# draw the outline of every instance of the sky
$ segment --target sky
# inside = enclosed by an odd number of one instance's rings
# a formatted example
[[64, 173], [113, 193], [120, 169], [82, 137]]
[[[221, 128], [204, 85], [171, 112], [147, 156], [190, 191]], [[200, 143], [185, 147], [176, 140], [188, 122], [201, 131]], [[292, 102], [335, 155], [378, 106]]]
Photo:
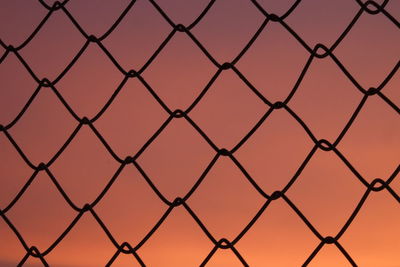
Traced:
[[[202, 182], [186, 202], [214, 238], [233, 241], [263, 206], [267, 202], [230, 158], [221, 156], [214, 162], [217, 153], [185, 118], [174, 118], [135, 161], [169, 202], [185, 196], [210, 164], [214, 163]], [[141, 73], [141, 77], [170, 111], [188, 109], [214, 76], [219, 75], [198, 103], [187, 113], [191, 120], [199, 126], [217, 148], [233, 150], [270, 108], [231, 69], [220, 71], [185, 32], [176, 32], [158, 55]], [[76, 63], [54, 86], [78, 117], [95, 118], [121, 83], [125, 84], [110, 105], [92, 124], [120, 159], [135, 155], [170, 116], [138, 78], [124, 80], [124, 76], [96, 43], [90, 43]], [[305, 168], [285, 194], [322, 236], [336, 236], [354, 211], [367, 189], [334, 152], [317, 149]], [[232, 155], [267, 195], [284, 189], [316, 144], [285, 108], [274, 110], [257, 130]], [[334, 143], [364, 96], [329, 56], [313, 59], [296, 92], [287, 104], [306, 124], [316, 138]], [[369, 184], [376, 178], [387, 180], [400, 164], [400, 118], [398, 113], [378, 95], [368, 97], [351, 127], [336, 147]], [[271, 202], [249, 231], [234, 246], [250, 266], [300, 266], [320, 244], [319, 240], [283, 198]], [[249, 49], [235, 64], [235, 68], [270, 102], [284, 101], [295, 85], [310, 56], [309, 52], [278, 22], [269, 21]], [[141, 241], [168, 209], [133, 164], [127, 164], [105, 195], [93, 209], [119, 244], [127, 241], [133, 248]], [[363, 88], [378, 87], [398, 63], [400, 56], [400, 29], [381, 13], [371, 15], [363, 12], [354, 26], [332, 53]], [[371, 192], [354, 220], [338, 241], [359, 266], [399, 267], [400, 203], [386, 190]], [[79, 207], [93, 202], [121, 166], [107, 150], [88, 125], [83, 125], [70, 144], [48, 168], [73, 203]], [[46, 172], [40, 171], [21, 198], [5, 214], [29, 245], [45, 251], [78, 215], [64, 199]], [[51, 89], [43, 87], [22, 117], [7, 131], [33, 165], [49, 162], [75, 130], [79, 124]], [[248, 0], [218, 0], [190, 32], [219, 64], [233, 61], [265, 21], [263, 14]], [[198, 266], [215, 246], [183, 206], [175, 207], [162, 224], [136, 252], [147, 266]], [[138, 0], [124, 18], [102, 43], [125, 71], [141, 69], [173, 29], [148, 0]], [[87, 41], [62, 10], [54, 12], [35, 36], [19, 53], [39, 79], [55, 81]], [[330, 48], [361, 9], [355, 0], [303, 0], [284, 21], [312, 49], [318, 42]], [[67, 235], [44, 259], [52, 266], [105, 266], [117, 249], [90, 213], [85, 213]], [[0, 63], [0, 124], [6, 126], [13, 121], [39, 86], [13, 52]], [[38, 0], [0, 0], [0, 30], [2, 43], [16, 47], [25, 41], [48, 12]], [[131, 1], [71, 0], [64, 6], [88, 35], [103, 36]], [[34, 173], [2, 131], [0, 134], [0, 209], [5, 209]], [[156, 0], [158, 4], [175, 24], [191, 25], [210, 1]], [[27, 253], [5, 220], [0, 218], [0, 266], [15, 266]], [[325, 244], [309, 266], [352, 266], [334, 244]], [[218, 249], [206, 266], [243, 266], [231, 250]], [[400, 75], [397, 71], [381, 92], [396, 105], [400, 105]], [[259, 4], [270, 13], [282, 16], [295, 1], [258, 0]], [[140, 266], [132, 255], [120, 254], [112, 266]], [[400, 1], [391, 0], [384, 9], [400, 21]], [[396, 194], [400, 195], [400, 178], [396, 177], [389, 185]], [[29, 257], [25, 266], [42, 266], [37, 258]], [[42, 1], [50, 5], [55, 1]]]

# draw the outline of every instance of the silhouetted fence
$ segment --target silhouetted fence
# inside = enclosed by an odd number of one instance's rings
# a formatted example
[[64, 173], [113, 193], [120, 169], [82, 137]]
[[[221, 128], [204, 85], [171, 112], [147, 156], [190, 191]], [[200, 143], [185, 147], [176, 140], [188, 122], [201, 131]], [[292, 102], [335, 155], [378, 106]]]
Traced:
[[[206, 265], [218, 249], [230, 249], [246, 267], [246, 255], [243, 255], [234, 247], [248, 231], [274, 200], [282, 198], [321, 242], [303, 263], [309, 264], [325, 244], [334, 244], [354, 267], [357, 263], [341, 244], [340, 239], [355, 218], [371, 192], [386, 190], [400, 203], [400, 197], [390, 186], [400, 170], [399, 164], [390, 177], [374, 179], [370, 184], [337, 148], [339, 144], [357, 117], [367, 99], [371, 97], [382, 98], [395, 113], [400, 114], [400, 109], [381, 91], [399, 68], [399, 61], [377, 88], [363, 88], [333, 53], [335, 49], [363, 14], [368, 15], [382, 14], [399, 29], [400, 24], [392, 15], [385, 10], [388, 0], [380, 4], [373, 1], [354, 0], [359, 4], [359, 10], [350, 23], [330, 48], [320, 43], [311, 48], [285, 21], [302, 1], [298, 0], [281, 16], [269, 13], [255, 0], [249, 0], [249, 4], [254, 6], [265, 16], [265, 20], [251, 39], [232, 62], [218, 62], [213, 56], [192, 33], [192, 29], [203, 19], [216, 1], [212, 0], [190, 26], [174, 23], [166, 12], [153, 0], [148, 0], [171, 27], [171, 32], [142, 67], [138, 69], [124, 69], [102, 43], [119, 24], [135, 5], [136, 1], [131, 1], [112, 26], [102, 36], [95, 36], [85, 32], [68, 10], [68, 1], [56, 2], [50, 7], [42, 0], [38, 0], [48, 13], [28, 38], [20, 45], [7, 44], [1, 41], [1, 46], [6, 50], [0, 60], [1, 64], [11, 53], [15, 55], [30, 75], [37, 83], [37, 88], [21, 111], [11, 123], [0, 126], [0, 131], [9, 141], [33, 172], [30, 178], [11, 202], [0, 211], [1, 217], [15, 234], [27, 252], [18, 265], [23, 265], [29, 257], [39, 258], [44, 265], [48, 266], [46, 258], [71, 230], [85, 213], [90, 213], [99, 224], [115, 247], [115, 253], [106, 265], [111, 265], [121, 253], [132, 254], [142, 266], [146, 265], [137, 252], [156, 231], [175, 207], [182, 206], [200, 227], [214, 247], [204, 259], [201, 265]], [[358, 204], [339, 232], [332, 236], [322, 236], [305, 216], [288, 197], [286, 193], [295, 182], [317, 150], [328, 151], [336, 155], [365, 187], [365, 192]], [[295, 119], [315, 144], [286, 186], [270, 195], [264, 192], [237, 160], [235, 154], [276, 109], [283, 109]], [[244, 176], [265, 200], [265, 203], [244, 229], [232, 240], [223, 239], [218, 240], [214, 237], [186, 202], [195, 191], [220, 157], [227, 157], [240, 169]], [[187, 121], [204, 139], [215, 152], [214, 158], [188, 193], [171, 201], [166, 198], [136, 161], [148, 147], [171, 122], [178, 119]], [[361, 101], [335, 141], [332, 143], [324, 139], [318, 139], [303, 120], [289, 106], [290, 101], [296, 92], [311, 64], [315, 60], [329, 57], [363, 96]], [[202, 99], [210, 87], [224, 70], [232, 70], [265, 105], [266, 110], [264, 115], [239, 143], [231, 149], [218, 147], [190, 117], [190, 112]], [[273, 104], [256, 88], [251, 84], [235, 65], [253, 44], [268, 23], [277, 23], [294, 37], [303, 48], [309, 53], [309, 57], [296, 83], [286, 98]], [[166, 212], [142, 240], [138, 244], [119, 243], [115, 240], [112, 233], [97, 215], [94, 208], [101, 200], [116, 180], [124, 167], [130, 164], [134, 165], [154, 192], [168, 208]], [[171, 110], [162, 100], [141, 75], [149, 67], [158, 55], [178, 32], [186, 34], [206, 57], [215, 65], [216, 73], [190, 106], [185, 110]], [[135, 154], [122, 158], [118, 156], [96, 128], [93, 123], [100, 118], [123, 88], [129, 79], [136, 79], [143, 84], [169, 117]], [[49, 168], [60, 156], [83, 127], [90, 128], [119, 165], [115, 173], [107, 185], [94, 201], [78, 208], [71, 200]], [[45, 172], [68, 204], [76, 213], [76, 217], [60, 236], [46, 249], [41, 251], [33, 244], [28, 244], [7, 215], [41, 171]], [[43, 87], [51, 90], [78, 123], [75, 130], [59, 150], [49, 161], [34, 165], [19, 146], [9, 131], [22, 118]], [[79, 117], [57, 89], [57, 84], [75, 64], [90, 45], [97, 45], [125, 77], [103, 108], [93, 118]], [[63, 12], [87, 41], [68, 65], [54, 80], [38, 77], [20, 53], [35, 37], [51, 16], [57, 12]]]

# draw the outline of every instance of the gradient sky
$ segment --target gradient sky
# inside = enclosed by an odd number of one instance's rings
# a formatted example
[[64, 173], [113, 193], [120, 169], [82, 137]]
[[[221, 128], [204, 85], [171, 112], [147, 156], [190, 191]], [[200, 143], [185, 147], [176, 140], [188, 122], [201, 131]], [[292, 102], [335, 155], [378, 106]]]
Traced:
[[[335, 236], [349, 217], [367, 189], [334, 153], [318, 150], [295, 183], [286, 194], [323, 236]], [[263, 190], [268, 194], [284, 188], [315, 144], [301, 126], [283, 108], [275, 111], [243, 146], [233, 154]], [[220, 157], [200, 186], [187, 202], [215, 238], [233, 240], [251, 220], [265, 201], [228, 157]], [[185, 119], [174, 119], [136, 161], [169, 201], [185, 195], [215, 156], [215, 152]], [[300, 116], [319, 140], [323, 138], [333, 143], [364, 96], [329, 57], [323, 59], [314, 59], [300, 86], [288, 106]], [[369, 183], [376, 178], [387, 180], [400, 163], [400, 123], [398, 114], [378, 96], [369, 97], [356, 120], [337, 148]], [[282, 198], [273, 202], [249, 231], [235, 246], [250, 266], [301, 266], [320, 241]], [[223, 71], [205, 96], [189, 115], [219, 148], [232, 149], [250, 130], [269, 108], [230, 70]], [[235, 66], [270, 102], [283, 101], [295, 84], [310, 54], [279, 23], [269, 22], [254, 44]], [[186, 34], [178, 31], [142, 76], [171, 110], [187, 109], [216, 72], [216, 68]], [[387, 190], [371, 193], [358, 215], [339, 242], [360, 266], [400, 266], [400, 205]], [[364, 88], [377, 87], [400, 60], [400, 30], [382, 14], [372, 16], [365, 13], [333, 53]], [[128, 242], [135, 247], [168, 208], [157, 196], [133, 165], [127, 165], [105, 196], [94, 209], [119, 243]], [[135, 154], [169, 116], [138, 79], [129, 79], [112, 104], [94, 125], [120, 158]], [[120, 166], [88, 127], [84, 126], [64, 152], [49, 168], [72, 201], [79, 207], [94, 200]], [[6, 214], [30, 246], [36, 245], [41, 251], [46, 250], [78, 214], [66, 203], [45, 172], [40, 172], [23, 196]], [[24, 116], [8, 131], [34, 165], [49, 161], [79, 124], [50, 89], [43, 87]], [[219, 63], [233, 61], [264, 21], [263, 15], [247, 0], [218, 0], [203, 19], [191, 32]], [[102, 108], [124, 77], [96, 44], [91, 43], [82, 57], [55, 86], [78, 116], [92, 118]], [[174, 209], [168, 218], [137, 253], [148, 266], [198, 266], [214, 246], [186, 210], [181, 206]], [[124, 69], [140, 69], [171, 31], [171, 27], [147, 0], [138, 0], [126, 17], [103, 43]], [[38, 34], [20, 53], [38, 77], [54, 80], [83, 46], [85, 39], [62, 11], [53, 14]], [[285, 21], [312, 48], [318, 43], [331, 46], [358, 12], [360, 6], [353, 0], [304, 0]], [[103, 266], [117, 250], [92, 216], [87, 212], [74, 228], [46, 258], [50, 266]], [[38, 85], [12, 52], [0, 65], [0, 124], [7, 125], [16, 117]], [[7, 45], [19, 46], [48, 13], [37, 0], [0, 0], [0, 39]], [[87, 33], [100, 36], [112, 25], [130, 1], [72, 0], [65, 6]], [[0, 210], [6, 207], [34, 172], [23, 160], [2, 132], [0, 138]], [[207, 5], [209, 1], [157, 0], [160, 6], [174, 22], [189, 26]], [[0, 266], [15, 266], [26, 252], [10, 228], [0, 219]], [[335, 245], [325, 245], [309, 266], [351, 266]], [[207, 266], [242, 266], [231, 250], [218, 250]], [[395, 105], [400, 106], [400, 74], [396, 73], [382, 91]], [[258, 0], [269, 13], [283, 14], [295, 1]], [[131, 255], [121, 254], [113, 266], [139, 266]], [[393, 0], [385, 7], [396, 19], [400, 20], [400, 1]], [[400, 195], [400, 180], [397, 176], [389, 186]], [[25, 266], [40, 266], [40, 261], [30, 257]]]

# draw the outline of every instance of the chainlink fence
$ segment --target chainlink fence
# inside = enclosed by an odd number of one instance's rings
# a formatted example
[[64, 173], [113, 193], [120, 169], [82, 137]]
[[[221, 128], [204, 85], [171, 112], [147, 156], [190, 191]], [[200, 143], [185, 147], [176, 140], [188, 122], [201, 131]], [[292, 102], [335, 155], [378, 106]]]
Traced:
[[[22, 266], [31, 257], [39, 258], [44, 266], [49, 266], [45, 258], [57, 247], [80, 220], [85, 213], [90, 214], [104, 231], [110, 241], [115, 247], [115, 253], [105, 265], [111, 266], [121, 253], [133, 255], [139, 265], [146, 266], [146, 262], [140, 257], [140, 249], [157, 230], [176, 207], [182, 206], [198, 225], [214, 247], [204, 258], [200, 266], [206, 266], [217, 250], [231, 250], [245, 267], [250, 265], [246, 262], [246, 255], [241, 253], [235, 246], [264, 213], [274, 200], [281, 199], [291, 208], [320, 241], [318, 245], [304, 261], [304, 266], [308, 265], [324, 246], [330, 244], [337, 247], [351, 265], [357, 266], [357, 262], [341, 243], [340, 239], [357, 215], [372, 191], [387, 191], [399, 203], [400, 197], [390, 186], [400, 171], [400, 164], [387, 179], [376, 178], [370, 184], [337, 148], [362, 109], [368, 98], [381, 98], [395, 114], [400, 114], [400, 109], [382, 90], [399, 69], [400, 60], [377, 88], [364, 88], [344, 66], [335, 55], [334, 51], [361, 17], [382, 14], [399, 30], [400, 24], [385, 8], [390, 0], [386, 0], [379, 4], [374, 1], [353, 0], [359, 5], [359, 10], [332, 46], [328, 47], [320, 43], [311, 48], [285, 21], [298, 6], [302, 0], [298, 0], [281, 16], [270, 13], [255, 0], [249, 0], [247, 4], [252, 5], [265, 17], [264, 21], [241, 52], [230, 62], [218, 62], [196, 37], [192, 31], [213, 6], [216, 0], [211, 0], [206, 7], [190, 25], [184, 25], [174, 22], [164, 10], [153, 0], [147, 0], [164, 19], [166, 24], [170, 25], [171, 30], [167, 37], [140, 69], [124, 69], [102, 43], [115, 30], [137, 1], [132, 0], [108, 30], [102, 36], [95, 36], [85, 32], [68, 9], [68, 0], [57, 2], [50, 6], [44, 0], [38, 0], [48, 13], [26, 40], [19, 45], [8, 44], [1, 41], [1, 45], [5, 50], [0, 60], [1, 64], [13, 53], [37, 84], [37, 88], [19, 113], [12, 122], [0, 126], [0, 131], [12, 145], [33, 172], [29, 179], [7, 206], [0, 210], [1, 217], [19, 240], [26, 252], [25, 256], [19, 260], [18, 266]], [[287, 193], [298, 178], [313, 156], [319, 150], [334, 153], [352, 173], [365, 188], [365, 192], [347, 221], [334, 236], [322, 236], [297, 206], [288, 198]], [[269, 195], [255, 181], [235, 156], [235, 152], [241, 148], [270, 116], [276, 109], [282, 109], [295, 119], [315, 145], [286, 185]], [[264, 204], [239, 234], [232, 241], [224, 238], [218, 240], [213, 236], [202, 221], [186, 202], [200, 185], [220, 157], [229, 158], [239, 169], [247, 180], [265, 200]], [[177, 197], [172, 201], [168, 200], [141, 167], [137, 160], [168, 126], [174, 120], [184, 120], [194, 128], [215, 152], [213, 159], [186, 195]], [[329, 58], [341, 70], [363, 97], [343, 129], [333, 142], [317, 138], [300, 116], [290, 108], [290, 102], [300, 85], [312, 62], [323, 58]], [[208, 135], [191, 119], [190, 112], [202, 99], [221, 73], [229, 69], [246, 84], [249, 90], [265, 103], [265, 113], [248, 133], [231, 149], [218, 147]], [[309, 54], [308, 58], [293, 88], [284, 100], [272, 103], [234, 66], [254, 43], [269, 23], [276, 23], [290, 33]], [[216, 72], [205, 87], [186, 110], [171, 110], [141, 75], [156, 59], [159, 54], [178, 33], [185, 34], [189, 37], [202, 53], [216, 67]], [[118, 243], [109, 229], [96, 213], [95, 208], [112, 186], [125, 166], [131, 164], [138, 170], [154, 193], [168, 209], [142, 240], [138, 244]], [[168, 115], [167, 119], [147, 140], [137, 152], [124, 158], [118, 156], [94, 124], [107, 110], [129, 79], [138, 79]], [[73, 202], [53, 174], [50, 168], [74, 139], [80, 130], [85, 127], [90, 128], [119, 166], [105, 187], [95, 200], [80, 207]], [[46, 250], [40, 250], [33, 244], [28, 244], [10, 219], [7, 214], [24, 194], [41, 171], [46, 173], [58, 191], [71, 208], [76, 212], [76, 217], [59, 237]], [[59, 150], [49, 161], [34, 165], [15, 140], [9, 131], [24, 115], [44, 87], [50, 89], [77, 122], [76, 128]], [[70, 70], [91, 45], [98, 46], [116, 67], [125, 77], [100, 111], [93, 118], [79, 117], [57, 89], [57, 84]], [[54, 80], [38, 77], [35, 72], [20, 53], [35, 37], [51, 16], [58, 12], [64, 13], [80, 33], [87, 40], [69, 64]]]

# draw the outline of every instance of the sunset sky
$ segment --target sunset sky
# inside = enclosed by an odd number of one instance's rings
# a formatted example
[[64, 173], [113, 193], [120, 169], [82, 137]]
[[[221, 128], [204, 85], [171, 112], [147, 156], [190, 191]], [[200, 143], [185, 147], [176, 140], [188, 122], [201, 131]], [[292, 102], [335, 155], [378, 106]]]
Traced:
[[[136, 155], [147, 141], [165, 122], [169, 123], [157, 137], [137, 158], [135, 164], [125, 165], [113, 184], [93, 209], [119, 245], [127, 241], [133, 248], [144, 238], [169, 208], [146, 181], [141, 169], [168, 202], [185, 196], [211, 163], [211, 169], [186, 202], [215, 240], [235, 240], [267, 201], [251, 183], [238, 166], [242, 166], [263, 192], [269, 195], [284, 189], [309, 154], [313, 153], [309, 162], [285, 195], [307, 219], [322, 237], [337, 236], [368, 189], [333, 151], [314, 150], [315, 142], [288, 110], [292, 110], [308, 127], [317, 140], [324, 139], [334, 143], [365, 96], [330, 57], [314, 58], [286, 108], [275, 109], [249, 139], [237, 146], [266, 113], [270, 107], [239, 77], [238, 72], [269, 102], [285, 101], [296, 84], [310, 56], [306, 48], [279, 22], [269, 21], [248, 50], [235, 64], [235, 69], [220, 70], [185, 32], [176, 32], [149, 66], [144, 65], [174, 29], [149, 0], [137, 0], [121, 22], [101, 43], [118, 63], [119, 70], [97, 43], [91, 42], [73, 66], [59, 79], [60, 75], [85, 44], [87, 40], [62, 10], [54, 11], [34, 38], [18, 52], [33, 72], [34, 78], [14, 53], [10, 51], [0, 64], [0, 125], [6, 126], [8, 132], [0, 131], [0, 209], [5, 210], [35, 172], [9, 140], [11, 136], [31, 164], [48, 163], [80, 124], [50, 87], [42, 87], [21, 118], [8, 128], [38, 88], [38, 80], [48, 78], [77, 117], [97, 118], [92, 124], [114, 152], [109, 152], [89, 126], [82, 125], [72, 141], [48, 169], [74, 204], [80, 208], [96, 199], [122, 164], [116, 160]], [[378, 177], [385, 181], [399, 168], [400, 150], [400, 74], [398, 70], [380, 92], [392, 102], [393, 107], [377, 95], [369, 96], [351, 127], [336, 148], [368, 184]], [[284, 199], [280, 198], [272, 201], [254, 224], [234, 246], [250, 266], [301, 266], [321, 242]], [[377, 88], [398, 65], [400, 57], [400, 29], [382, 13], [374, 15], [363, 12], [354, 26], [332, 53], [363, 89]], [[371, 192], [354, 220], [338, 241], [359, 266], [400, 267], [400, 207], [398, 199], [385, 189], [378, 192]], [[18, 201], [4, 214], [21, 235], [29, 247], [34, 246], [44, 253], [79, 214], [66, 201], [45, 171], [40, 171]], [[218, 64], [234, 61], [265, 21], [265, 17], [250, 0], [216, 0], [208, 12], [190, 31]], [[215, 246], [182, 204], [173, 209], [163, 223], [136, 252], [147, 266], [199, 266]], [[356, 0], [303, 0], [284, 21], [312, 50], [318, 43], [331, 47], [361, 9]], [[60, 243], [44, 257], [50, 266], [71, 267], [104, 266], [118, 250], [90, 212], [86, 212]], [[49, 12], [38, 0], [0, 0], [0, 56], [4, 55], [7, 45], [17, 47], [25, 41]], [[103, 36], [132, 1], [71, 0], [64, 6], [87, 35]], [[207, 6], [210, 0], [154, 0], [174, 24], [191, 25]], [[16, 266], [26, 254], [25, 249], [5, 220], [0, 218], [0, 267]], [[352, 266], [334, 244], [325, 244], [308, 266]], [[206, 266], [243, 266], [231, 249], [218, 249]], [[294, 0], [256, 0], [265, 11], [281, 16], [294, 4]], [[212, 84], [197, 104], [187, 114], [188, 118], [171, 118], [168, 111], [187, 110], [211, 80]], [[112, 266], [140, 266], [133, 256], [121, 253]], [[395, 20], [400, 21], [400, 1], [390, 0], [384, 8]], [[395, 195], [400, 196], [400, 178], [398, 174], [389, 185]], [[142, 71], [141, 78], [126, 78], [120, 69]], [[98, 114], [119, 86], [124, 85], [105, 112]], [[43, 266], [38, 258], [29, 257], [24, 266]], [[216, 147], [211, 146], [188, 121], [193, 121]], [[215, 148], [233, 150], [232, 158], [217, 154]], [[42, 0], [50, 6], [56, 1]]]

